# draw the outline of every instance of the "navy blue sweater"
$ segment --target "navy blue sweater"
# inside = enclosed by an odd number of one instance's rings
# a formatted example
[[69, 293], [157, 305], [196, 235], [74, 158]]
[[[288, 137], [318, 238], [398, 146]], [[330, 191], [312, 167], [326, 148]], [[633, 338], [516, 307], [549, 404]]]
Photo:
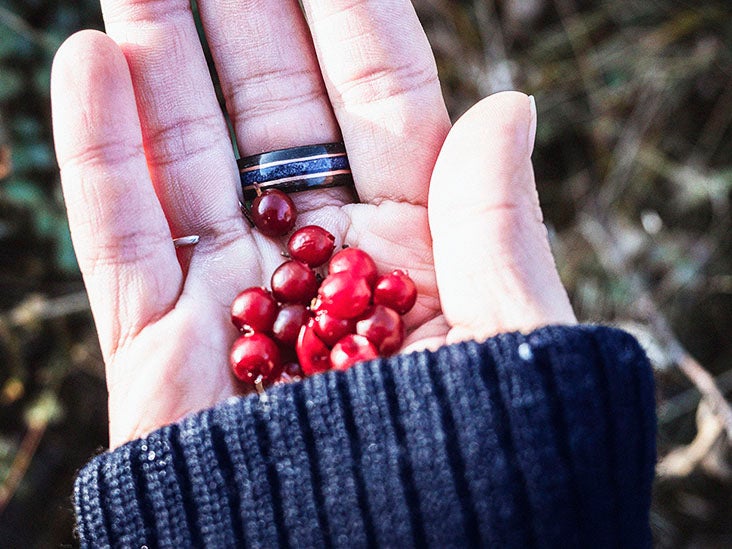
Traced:
[[267, 406], [255, 396], [232, 400], [94, 458], [79, 474], [75, 490], [79, 538], [83, 547], [439, 547], [647, 547], [651, 544], [648, 520], [655, 455], [655, 418], [652, 374], [644, 354], [633, 337], [608, 327], [546, 327], [528, 335], [504, 334], [480, 344], [472, 342], [361, 364], [344, 373], [331, 373], [271, 389]]

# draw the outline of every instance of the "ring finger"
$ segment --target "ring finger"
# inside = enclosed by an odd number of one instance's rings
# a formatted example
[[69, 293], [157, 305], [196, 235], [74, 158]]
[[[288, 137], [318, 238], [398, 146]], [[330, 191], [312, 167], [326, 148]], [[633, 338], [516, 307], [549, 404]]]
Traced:
[[[286, 0], [276, 2], [199, 0], [199, 10], [241, 154], [247, 156], [278, 149], [338, 141], [342, 138], [331, 107], [305, 19], [297, 0]], [[351, 194], [343, 189], [334, 189], [327, 192], [293, 194], [299, 212], [310, 218], [315, 215], [329, 217], [323, 209], [327, 204], [340, 205], [352, 199]], [[337, 220], [331, 217], [317, 220], [337, 230]], [[308, 213], [316, 208], [319, 212]]]

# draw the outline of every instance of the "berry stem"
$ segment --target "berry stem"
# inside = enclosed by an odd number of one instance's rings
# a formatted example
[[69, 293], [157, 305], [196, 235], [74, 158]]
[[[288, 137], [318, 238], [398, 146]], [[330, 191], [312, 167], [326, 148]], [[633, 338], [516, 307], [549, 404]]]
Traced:
[[255, 381], [255, 386], [260, 402], [265, 408], [269, 408], [269, 398], [265, 390], [263, 383], [264, 378], [260, 374]]

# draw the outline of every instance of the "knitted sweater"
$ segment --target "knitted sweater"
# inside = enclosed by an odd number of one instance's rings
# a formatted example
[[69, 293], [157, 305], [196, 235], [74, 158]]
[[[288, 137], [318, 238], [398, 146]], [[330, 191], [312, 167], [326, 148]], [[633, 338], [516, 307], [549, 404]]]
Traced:
[[75, 487], [78, 533], [83, 547], [428, 547], [649, 547], [651, 542], [648, 520], [655, 455], [654, 381], [646, 357], [634, 339], [623, 332], [605, 327], [546, 327], [527, 335], [503, 334], [482, 343], [469, 342], [362, 364], [344, 373], [333, 372], [268, 390], [267, 405], [255, 396], [233, 399], [94, 458], [79, 474]]

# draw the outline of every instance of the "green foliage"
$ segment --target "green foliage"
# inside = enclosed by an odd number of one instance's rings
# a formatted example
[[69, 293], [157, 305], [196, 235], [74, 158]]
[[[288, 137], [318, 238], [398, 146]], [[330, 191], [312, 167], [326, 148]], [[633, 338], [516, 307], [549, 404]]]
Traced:
[[[56, 546], [73, 542], [73, 520], [67, 505], [73, 473], [102, 441], [103, 433], [88, 416], [80, 415], [82, 404], [98, 419], [105, 407], [101, 377], [85, 390], [79, 380], [79, 368], [99, 372], [91, 319], [86, 306], [66, 307], [66, 294], [83, 291], [60, 192], [50, 125], [50, 68], [54, 53], [65, 38], [83, 27], [101, 28], [100, 10], [97, 1], [0, 1], [0, 290], [0, 402], [0, 545], [9, 547]], [[28, 524], [26, 516], [44, 516], [43, 527]], [[71, 446], [58, 444], [62, 438]], [[73, 431], [80, 427], [86, 434]]]

